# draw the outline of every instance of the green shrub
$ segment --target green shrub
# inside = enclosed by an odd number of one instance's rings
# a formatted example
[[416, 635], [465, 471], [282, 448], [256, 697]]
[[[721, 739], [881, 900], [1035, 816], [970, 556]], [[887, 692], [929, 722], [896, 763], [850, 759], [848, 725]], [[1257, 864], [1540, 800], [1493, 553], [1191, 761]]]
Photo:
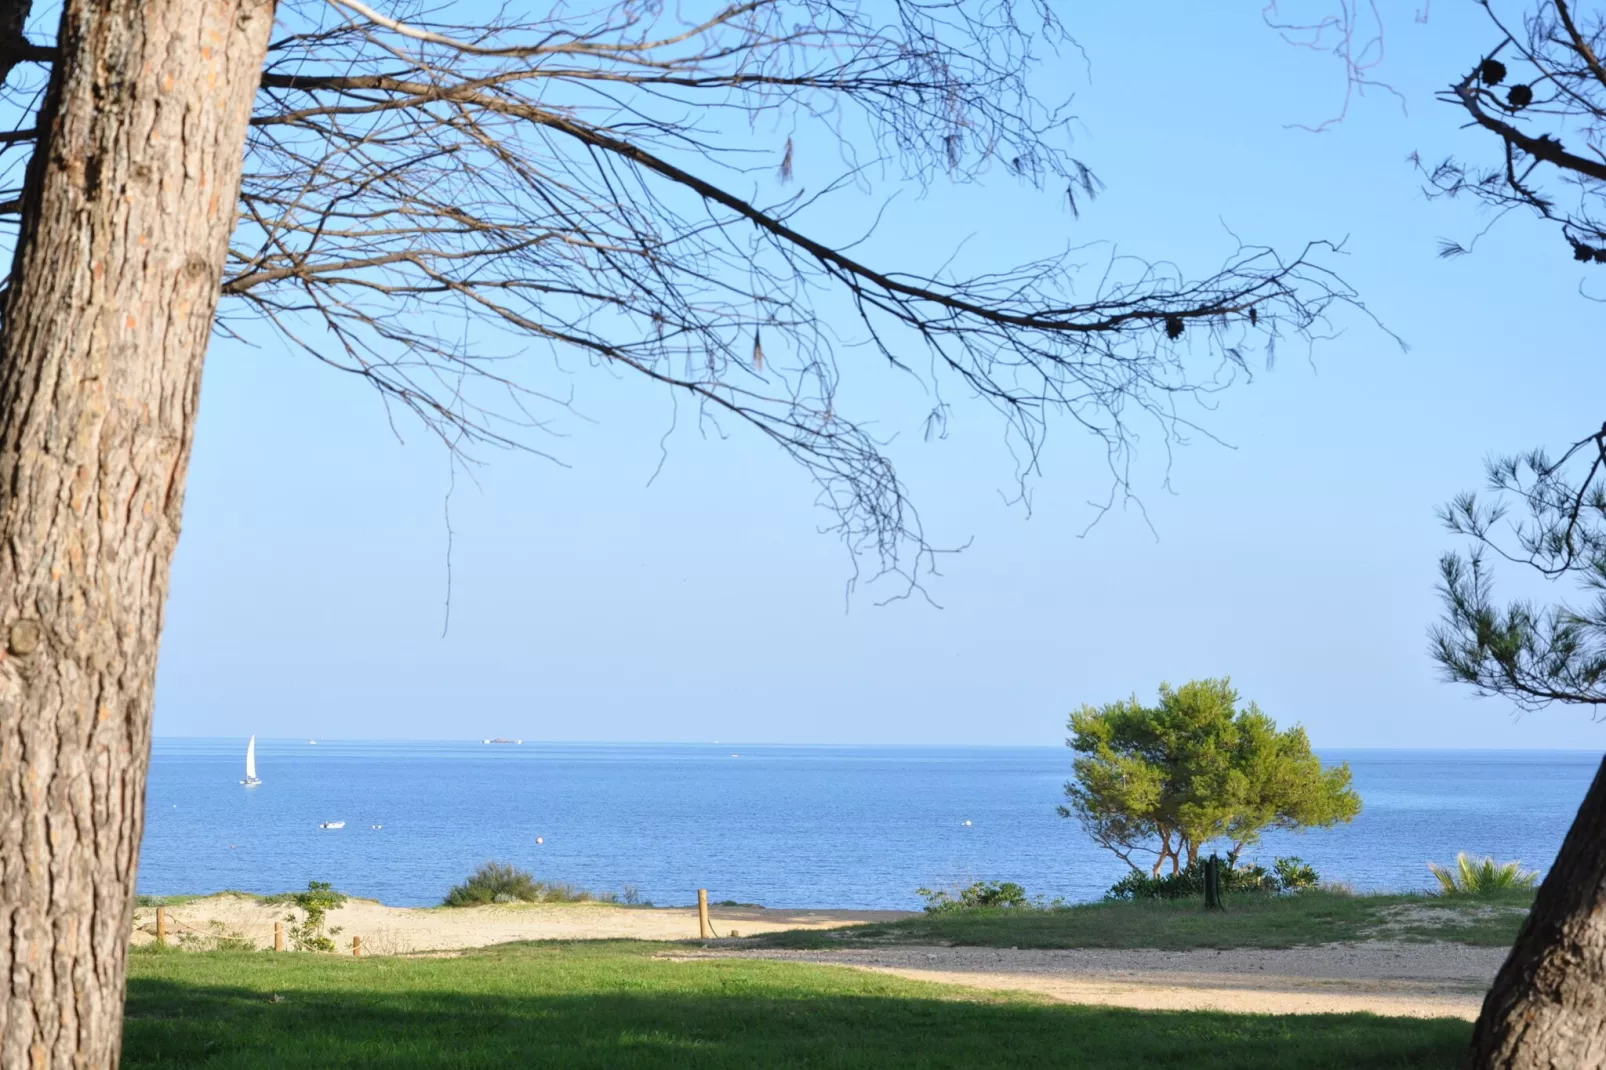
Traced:
[[[1107, 900], [1183, 899], [1203, 895], [1205, 884], [1205, 863], [1201, 860], [1180, 869], [1176, 873], [1153, 876], [1147, 873], [1134, 872], [1121, 879], [1104, 894]], [[1258, 865], [1223, 866], [1220, 876], [1223, 894], [1274, 893], [1279, 889], [1277, 877]]]
[[[487, 861], [464, 882], [451, 888], [442, 904], [451, 907], [462, 907], [498, 903], [505, 904], [523, 902], [582, 902], [599, 898], [587, 890], [563, 883], [549, 883], [537, 880], [528, 872], [506, 864]], [[609, 894], [603, 901], [613, 901], [616, 897]]]
[[1538, 872], [1522, 870], [1520, 862], [1497, 863], [1491, 855], [1475, 861], [1464, 851], [1457, 855], [1454, 869], [1429, 862], [1428, 867], [1440, 883], [1439, 894], [1443, 896], [1483, 896], [1511, 890], [1532, 889], [1538, 883]]
[[[1319, 874], [1299, 857], [1277, 857], [1271, 871], [1257, 864], [1239, 865], [1229, 855], [1221, 871], [1221, 889], [1224, 894], [1270, 894], [1314, 888], [1320, 884]], [[1136, 871], [1121, 879], [1105, 893], [1105, 900], [1184, 899], [1205, 894], [1205, 863], [1199, 860], [1174, 873], [1156, 876]]]
[[991, 908], [1026, 908], [1030, 906], [1025, 889], [1020, 885], [1013, 882], [977, 882], [956, 895], [946, 890], [933, 891], [926, 888], [917, 889], [917, 893], [926, 899], [925, 912], [936, 913]]
[[339, 926], [324, 930], [327, 910], [337, 908], [346, 902], [347, 896], [334, 890], [329, 882], [310, 881], [306, 891], [289, 895], [289, 901], [304, 912], [299, 920], [293, 910], [284, 919], [289, 923], [288, 934], [293, 949], [299, 951], [332, 952], [336, 947], [333, 937], [341, 931]]
[[1300, 857], [1279, 857], [1274, 860], [1273, 872], [1281, 891], [1297, 891], [1317, 887], [1320, 883], [1320, 877], [1313, 867], [1305, 863]]
[[512, 866], [487, 861], [464, 882], [451, 888], [442, 905], [456, 907], [489, 904], [497, 902], [535, 902], [541, 899], [541, 887], [530, 873]]

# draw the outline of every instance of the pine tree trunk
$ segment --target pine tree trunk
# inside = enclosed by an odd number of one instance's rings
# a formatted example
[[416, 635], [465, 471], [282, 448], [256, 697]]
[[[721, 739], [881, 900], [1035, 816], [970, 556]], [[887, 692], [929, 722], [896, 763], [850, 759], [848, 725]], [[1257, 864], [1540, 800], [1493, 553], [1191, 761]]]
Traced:
[[1485, 1001], [1473, 1037], [1473, 1065], [1480, 1070], [1555, 1070], [1606, 1066], [1606, 765], [1604, 761], [1534, 902], [1533, 909]]
[[171, 556], [175, 547], [201, 373], [237, 200], [247, 124], [272, 22], [273, 0], [65, 0], [51, 85], [38, 120], [41, 137], [28, 173], [21, 228], [0, 332], [0, 978], [0, 1067], [114, 1067], [120, 1052], [126, 957], [143, 811], [156, 659]]

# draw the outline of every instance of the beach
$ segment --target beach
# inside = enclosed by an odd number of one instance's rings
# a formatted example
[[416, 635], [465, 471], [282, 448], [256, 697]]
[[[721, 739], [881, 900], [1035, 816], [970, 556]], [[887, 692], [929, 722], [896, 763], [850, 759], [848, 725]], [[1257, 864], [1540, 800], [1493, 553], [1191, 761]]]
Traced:
[[[709, 912], [715, 939], [700, 940], [695, 907], [652, 908], [599, 903], [510, 904], [457, 908], [392, 907], [371, 900], [351, 899], [328, 913], [327, 925], [342, 953], [350, 954], [353, 937], [359, 937], [364, 956], [448, 955], [516, 941], [636, 940], [666, 942], [662, 957], [687, 963], [714, 958], [757, 958], [838, 966], [982, 990], [1024, 992], [1061, 1002], [1160, 1010], [1203, 1010], [1271, 1014], [1371, 1013], [1391, 1016], [1473, 1018], [1507, 951], [1440, 941], [1371, 940], [1280, 949], [1248, 948], [1167, 951], [1147, 949], [1036, 949], [924, 946], [798, 951], [744, 947], [746, 937], [791, 930], [820, 930], [915, 916], [899, 911], [797, 910], [713, 906]], [[292, 908], [243, 895], [220, 894], [165, 906], [169, 942], [202, 950], [223, 939], [271, 949], [275, 922], [285, 921]], [[135, 911], [133, 944], [145, 947], [156, 940], [156, 907], [142, 906]]]

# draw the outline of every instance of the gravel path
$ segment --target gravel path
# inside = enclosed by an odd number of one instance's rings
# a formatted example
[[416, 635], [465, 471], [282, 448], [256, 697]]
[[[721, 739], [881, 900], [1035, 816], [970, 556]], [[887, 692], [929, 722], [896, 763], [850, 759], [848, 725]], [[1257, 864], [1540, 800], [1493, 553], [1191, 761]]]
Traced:
[[830, 964], [982, 989], [1027, 991], [1066, 1001], [1147, 1009], [1197, 1009], [1278, 1014], [1367, 1012], [1398, 1016], [1475, 1018], [1486, 990], [1507, 953], [1503, 950], [1444, 943], [1369, 942], [1290, 949], [1247, 949], [1182, 951], [1084, 949], [1072, 950], [1025, 950], [952, 947], [910, 947], [824, 951], [717, 951], [672, 954], [680, 959], [710, 956], [751, 957]]

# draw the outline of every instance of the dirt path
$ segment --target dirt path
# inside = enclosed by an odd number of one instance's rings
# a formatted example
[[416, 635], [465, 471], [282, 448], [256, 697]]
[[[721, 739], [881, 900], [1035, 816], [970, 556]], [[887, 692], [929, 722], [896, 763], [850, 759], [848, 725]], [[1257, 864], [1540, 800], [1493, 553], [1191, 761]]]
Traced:
[[[365, 954], [392, 954], [461, 949], [531, 939], [609, 939], [673, 940], [696, 939], [699, 934], [696, 908], [640, 908], [597, 903], [525, 904], [450, 909], [389, 907], [370, 900], [352, 900], [328, 914], [328, 925], [341, 929], [336, 938], [342, 950], [349, 948], [352, 936], [360, 936]], [[205, 949], [219, 938], [242, 940], [257, 948], [272, 947], [274, 922], [283, 921], [290, 908], [283, 905], [270, 906], [246, 896], [218, 895], [166, 907], [170, 940]], [[892, 920], [912, 915], [889, 911], [829, 911], [715, 907], [710, 910], [713, 929], [721, 938], [736, 932], [745, 935], [791, 929], [824, 929], [862, 922]], [[155, 940], [155, 907], [137, 908], [133, 941], [137, 946]]]
[[1369, 1012], [1391, 1016], [1476, 1018], [1483, 996], [1505, 956], [1505, 950], [1441, 943], [1367, 942], [1281, 950], [1249, 949], [1173, 952], [1146, 950], [1030, 950], [930, 947], [812, 951], [742, 951], [734, 949], [673, 954], [679, 960], [712, 956], [756, 957], [830, 964], [984, 989], [1026, 991], [1069, 1002], [1149, 1009], [1198, 1010], [1285, 1014]]

